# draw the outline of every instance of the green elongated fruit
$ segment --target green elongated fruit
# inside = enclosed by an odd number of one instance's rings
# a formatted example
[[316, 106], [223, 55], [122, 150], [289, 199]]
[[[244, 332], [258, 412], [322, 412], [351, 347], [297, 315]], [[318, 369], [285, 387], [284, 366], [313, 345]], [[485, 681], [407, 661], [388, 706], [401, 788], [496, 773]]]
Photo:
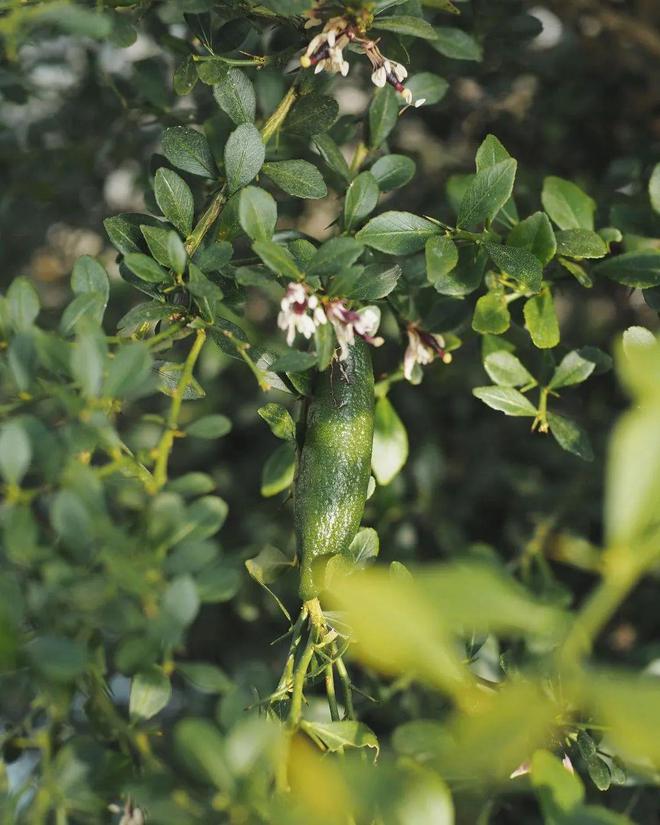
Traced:
[[357, 338], [346, 360], [333, 363], [326, 371], [318, 375], [307, 413], [305, 434], [294, 489], [294, 513], [297, 547], [301, 563], [300, 596], [305, 601], [315, 598], [322, 586], [319, 559], [346, 552], [360, 525], [365, 506], [370, 474], [374, 420], [374, 379], [369, 345]]

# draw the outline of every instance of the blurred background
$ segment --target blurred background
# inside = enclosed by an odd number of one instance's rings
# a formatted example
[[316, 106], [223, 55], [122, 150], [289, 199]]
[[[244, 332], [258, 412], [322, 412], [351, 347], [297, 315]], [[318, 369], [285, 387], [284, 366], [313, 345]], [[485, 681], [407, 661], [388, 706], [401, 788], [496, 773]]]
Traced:
[[[558, 0], [530, 4], [514, 0], [462, 2], [458, 25], [476, 37], [484, 59], [450, 59], [418, 40], [409, 59], [411, 74], [428, 71], [447, 79], [447, 91], [439, 102], [404, 114], [390, 142], [391, 150], [414, 157], [418, 175], [403, 189], [384, 196], [399, 209], [440, 217], [451, 216], [448, 194], [457, 175], [472, 171], [475, 150], [487, 132], [495, 133], [519, 163], [516, 191], [521, 214], [539, 209], [542, 178], [550, 173], [574, 180], [600, 204], [597, 225], [624, 228], [647, 246], [660, 248], [660, 222], [652, 223], [642, 205], [650, 169], [660, 158], [660, 4], [655, 0]], [[115, 25], [110, 32], [82, 31], [63, 16], [16, 28], [0, 16], [4, 47], [0, 70], [0, 276], [3, 288], [18, 274], [29, 275], [53, 324], [70, 297], [68, 282], [74, 260], [83, 253], [99, 257], [113, 282], [107, 330], [141, 297], [119, 278], [115, 253], [103, 231], [102, 219], [119, 212], [149, 211], [148, 189], [163, 126], [181, 123], [204, 123], [208, 134], [222, 128], [209, 86], [199, 82], [191, 94], [179, 98], [172, 89], [172, 74], [189, 34], [180, 12], [198, 10], [194, 2], [164, 2], [148, 15], [133, 14], [131, 26]], [[495, 554], [513, 568], [521, 568], [530, 585], [566, 604], [592, 586], [591, 573], [560, 562], [567, 535], [600, 542], [603, 465], [608, 430], [626, 401], [611, 372], [562, 397], [562, 409], [581, 423], [592, 437], [596, 458], [590, 465], [559, 449], [550, 436], [530, 433], [527, 422], [492, 412], [471, 395], [472, 387], [488, 382], [479, 358], [479, 341], [468, 332], [451, 365], [427, 367], [421, 388], [397, 383], [390, 397], [410, 433], [410, 457], [404, 470], [389, 487], [379, 488], [368, 504], [364, 523], [378, 528], [383, 560], [440, 560], [467, 554]], [[290, 504], [283, 497], [264, 499], [260, 494], [261, 467], [277, 444], [255, 410], [268, 400], [287, 401], [277, 391], [264, 396], [245, 367], [207, 345], [198, 376], [206, 391], [205, 412], [222, 412], [234, 422], [232, 434], [216, 442], [191, 441], [174, 452], [175, 471], [202, 470], [212, 475], [231, 512], [221, 537], [226, 557], [239, 563], [269, 544], [291, 553]], [[263, 648], [285, 629], [275, 604], [244, 573], [228, 591], [226, 604], [206, 606], [190, 634], [189, 657], [214, 661], [267, 691], [284, 653], [279, 647]], [[640, 294], [601, 280], [588, 291], [567, 277], [556, 292], [563, 346], [590, 344], [611, 352], [616, 335], [633, 323], [657, 330], [657, 315]], [[644, 668], [659, 658], [657, 595], [653, 579], [642, 585], [602, 637], [599, 657]], [[332, 82], [350, 151], [352, 122], [367, 108], [372, 90], [366, 70], [356, 62], [349, 78]], [[321, 240], [338, 211], [334, 194], [323, 201], [296, 202], [303, 213], [284, 215], [281, 226], [294, 225]], [[388, 726], [390, 714], [425, 715], [432, 699], [420, 690], [386, 696], [371, 724], [378, 730]], [[269, 293], [254, 288], [246, 306], [246, 321], [265, 338], [275, 334], [276, 303]], [[157, 437], [157, 429], [141, 420], [139, 405], [129, 412], [130, 444], [144, 447]], [[392, 338], [376, 355], [377, 373], [393, 370], [403, 350]], [[282, 74], [270, 69], [253, 75], [263, 100], [283, 85]], [[295, 602], [295, 575], [274, 585], [287, 604]], [[242, 712], [246, 696], [225, 696], [226, 714]], [[529, 564], [538, 552], [551, 562], [545, 566]], [[383, 691], [366, 673], [363, 686]], [[240, 41], [249, 52], [250, 33]]]

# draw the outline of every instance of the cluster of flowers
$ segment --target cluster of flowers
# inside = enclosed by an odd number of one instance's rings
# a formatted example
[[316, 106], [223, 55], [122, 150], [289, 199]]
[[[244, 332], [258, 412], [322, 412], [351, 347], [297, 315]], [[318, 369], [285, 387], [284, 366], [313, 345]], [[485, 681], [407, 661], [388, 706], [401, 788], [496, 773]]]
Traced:
[[298, 332], [308, 339], [313, 335], [317, 327], [329, 322], [332, 324], [340, 349], [340, 360], [346, 360], [350, 347], [354, 344], [356, 334], [375, 347], [382, 345], [383, 339], [375, 336], [380, 322], [380, 312], [377, 307], [367, 307], [359, 311], [350, 310], [341, 299], [328, 299], [323, 302], [303, 284], [291, 282], [288, 286], [285, 294], [281, 301], [278, 319], [278, 326], [287, 332], [287, 343], [291, 346]]
[[[369, 306], [357, 311], [348, 308], [341, 299], [327, 299], [323, 301], [304, 284], [291, 282], [281, 302], [277, 323], [280, 329], [285, 330], [287, 343], [292, 346], [297, 332], [309, 340], [318, 327], [328, 322], [332, 324], [340, 350], [339, 360], [345, 360], [348, 356], [350, 347], [354, 344], [356, 335], [375, 347], [383, 345], [383, 338], [376, 335], [380, 322], [380, 312], [377, 307]], [[404, 376], [411, 381], [415, 365], [430, 364], [437, 356], [446, 364], [451, 362], [453, 356], [445, 350], [445, 342], [441, 335], [426, 332], [411, 323], [407, 328], [408, 342], [404, 357]]]
[[[391, 85], [403, 98], [407, 105], [421, 106], [426, 99], [419, 99], [414, 102], [411, 90], [405, 87], [403, 82], [407, 77], [407, 70], [403, 65], [387, 58], [380, 51], [376, 41], [361, 37], [349, 21], [342, 17], [334, 17], [327, 21], [321, 33], [315, 36], [310, 42], [300, 61], [303, 68], [314, 66], [317, 73], [324, 70], [334, 74], [339, 73], [346, 77], [349, 70], [349, 64], [344, 58], [343, 49], [351, 43], [358, 45], [371, 62], [372, 70], [371, 81], [378, 87], [383, 87], [387, 84]], [[319, 25], [322, 21], [313, 15], [306, 25]]]

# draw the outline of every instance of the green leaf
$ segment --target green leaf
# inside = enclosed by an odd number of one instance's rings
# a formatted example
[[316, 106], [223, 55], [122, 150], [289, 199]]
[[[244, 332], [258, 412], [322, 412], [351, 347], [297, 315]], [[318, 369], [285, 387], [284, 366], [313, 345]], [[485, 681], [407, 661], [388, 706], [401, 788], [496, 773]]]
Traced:
[[168, 279], [169, 275], [161, 266], [148, 256], [141, 253], [128, 253], [123, 260], [132, 273], [142, 280], [148, 283], [160, 283]]
[[592, 448], [588, 437], [585, 431], [581, 428], [572, 420], [554, 413], [548, 412], [547, 417], [551, 433], [559, 445], [565, 450], [576, 455], [580, 458], [586, 461], [592, 461], [594, 457]]
[[83, 319], [91, 320], [94, 324], [100, 325], [102, 321], [104, 309], [104, 301], [101, 295], [94, 293], [84, 293], [76, 296], [70, 304], [63, 311], [60, 321], [60, 329], [63, 335], [69, 335]]
[[15, 330], [22, 331], [30, 329], [39, 314], [40, 306], [38, 294], [33, 286], [25, 276], [19, 276], [12, 281], [7, 291], [7, 298], [10, 320]]
[[432, 47], [437, 51], [447, 57], [460, 60], [477, 61], [481, 61], [483, 57], [482, 49], [479, 43], [469, 34], [460, 29], [452, 27], [435, 27], [436, 38], [431, 43]]
[[228, 68], [227, 64], [219, 60], [210, 60], [208, 61], [200, 62], [196, 64], [196, 69], [199, 80], [203, 83], [207, 85], [213, 86], [220, 82], [227, 72]]
[[347, 553], [351, 561], [352, 566], [358, 569], [364, 567], [369, 560], [377, 557], [379, 553], [380, 545], [378, 534], [374, 528], [366, 527], [359, 530], [349, 546]]
[[232, 132], [227, 141], [224, 152], [225, 170], [230, 194], [248, 184], [260, 172], [265, 156], [265, 147], [259, 131], [252, 123], [243, 123]]
[[562, 267], [568, 271], [578, 282], [583, 288], [591, 288], [593, 285], [593, 280], [587, 271], [577, 262], [567, 258], [559, 257], [558, 261]]
[[411, 36], [429, 40], [435, 40], [437, 36], [435, 30], [432, 25], [422, 18], [405, 15], [381, 17], [380, 16], [375, 18], [372, 25], [374, 29], [394, 32], [398, 34]]
[[90, 514], [80, 496], [70, 489], [61, 489], [53, 498], [50, 511], [50, 520], [59, 540], [66, 547], [79, 553], [81, 557], [88, 551], [94, 538], [94, 525]]
[[253, 84], [244, 72], [237, 68], [231, 67], [217, 85], [213, 86], [213, 94], [219, 106], [231, 119], [237, 125], [254, 122], [256, 110], [256, 99]]
[[192, 55], [188, 55], [177, 67], [174, 73], [173, 80], [173, 84], [174, 90], [177, 95], [182, 96], [189, 94], [193, 89], [196, 84], [198, 78], [196, 66]]
[[506, 160], [511, 157], [508, 151], [497, 137], [489, 133], [481, 143], [476, 153], [475, 158], [476, 171], [479, 172], [496, 164]]
[[120, 253], [125, 254], [144, 251], [145, 247], [140, 227], [144, 225], [162, 226], [161, 222], [149, 215], [136, 213], [124, 213], [105, 219], [102, 223], [111, 242]]
[[278, 578], [285, 572], [296, 564], [296, 559], [287, 556], [275, 547], [267, 545], [253, 558], [246, 560], [245, 565], [246, 569], [251, 577], [260, 584], [266, 586], [270, 584]]
[[334, 123], [337, 118], [339, 110], [338, 104], [334, 98], [325, 95], [309, 94], [299, 99], [292, 109], [285, 122], [285, 130], [292, 134], [303, 137], [313, 137], [327, 131]]
[[145, 721], [153, 717], [165, 707], [171, 699], [172, 689], [170, 681], [162, 669], [155, 664], [147, 669], [139, 672], [131, 679], [131, 686], [129, 702], [129, 716], [132, 721]]
[[344, 221], [346, 229], [350, 231], [374, 210], [378, 202], [380, 191], [376, 180], [370, 171], [365, 171], [358, 175], [351, 183], [346, 193], [344, 205]]
[[371, 464], [374, 475], [380, 485], [386, 485], [390, 483], [403, 467], [408, 457], [408, 437], [405, 427], [387, 397], [382, 397], [376, 402], [374, 418], [374, 436], [372, 458]]
[[523, 312], [525, 321], [525, 325], [535, 346], [542, 349], [548, 349], [558, 345], [560, 338], [560, 333], [552, 295], [548, 288], [544, 288], [539, 294], [532, 297], [526, 301]]
[[83, 255], [77, 259], [74, 265], [71, 280], [71, 288], [76, 295], [87, 294], [94, 294], [99, 296], [104, 310], [108, 300], [110, 288], [109, 280], [106, 272], [102, 265], [92, 257], [88, 255]]
[[582, 688], [588, 707], [600, 723], [607, 726], [607, 741], [613, 745], [619, 755], [635, 764], [660, 765], [660, 743], [656, 734], [660, 723], [660, 704], [658, 700], [657, 677], [639, 674], [628, 676], [622, 672], [613, 671], [604, 673], [592, 672], [583, 681]]
[[[191, 624], [199, 611], [200, 601], [196, 586], [192, 576], [183, 574], [173, 579], [163, 594], [161, 606], [162, 615], [168, 623], [172, 623], [179, 628], [185, 628]], [[197, 502], [190, 509], [194, 508]]]
[[591, 230], [577, 228], [559, 231], [556, 236], [557, 244], [557, 254], [577, 259], [591, 259], [604, 257], [608, 251], [607, 247], [600, 235]]
[[170, 230], [167, 237], [167, 252], [171, 267], [178, 276], [182, 276], [185, 270], [188, 259], [187, 252], [183, 243], [180, 237], [174, 230]]
[[239, 207], [239, 220], [242, 228], [251, 239], [255, 241], [263, 240], [268, 241], [272, 238], [277, 220], [277, 205], [271, 195], [261, 188], [253, 186], [247, 186], [240, 192]]
[[288, 410], [280, 404], [274, 402], [270, 402], [256, 410], [259, 415], [268, 425], [272, 433], [278, 438], [286, 440], [295, 440], [296, 432], [295, 424]]
[[[157, 387], [159, 391], [171, 397], [173, 396], [181, 377], [183, 366], [180, 362], [154, 361], [152, 369], [157, 380]], [[183, 400], [197, 400], [205, 397], [205, 392], [199, 384], [196, 379], [193, 378], [188, 385], [183, 394]]]
[[171, 230], [167, 227], [163, 228], [156, 226], [147, 226], [143, 224], [140, 229], [152, 255], [159, 263], [169, 268], [170, 264], [170, 257], [168, 248], [168, 244]]
[[628, 252], [611, 258], [594, 266], [594, 272], [599, 275], [603, 275], [625, 286], [644, 289], [660, 285], [660, 252], [654, 251]]
[[536, 212], [516, 225], [511, 231], [507, 239], [507, 245], [524, 249], [534, 254], [544, 266], [549, 263], [555, 255], [557, 250], [557, 244], [554, 232], [548, 217], [544, 212]]
[[226, 416], [219, 414], [214, 414], [203, 416], [186, 427], [186, 434], [192, 437], [206, 439], [216, 439], [222, 437], [230, 432], [232, 428], [231, 422]]
[[261, 494], [265, 497], [271, 497], [290, 487], [294, 480], [296, 461], [296, 451], [295, 444], [287, 440], [274, 451], [267, 460], [263, 468], [261, 483]]
[[307, 371], [316, 365], [317, 358], [314, 353], [304, 352], [293, 349], [289, 349], [279, 355], [270, 368], [275, 372], [297, 373]]
[[649, 181], [648, 188], [651, 205], [654, 211], [658, 214], [660, 214], [660, 162], [653, 167], [653, 169]]
[[491, 259], [501, 271], [511, 276], [526, 289], [535, 292], [540, 291], [543, 274], [543, 267], [538, 258], [531, 252], [525, 249], [487, 242], [484, 245]]
[[367, 301], [379, 300], [385, 297], [394, 290], [401, 275], [401, 268], [397, 265], [384, 268], [384, 264], [372, 264], [364, 268], [355, 284], [345, 296], [354, 300]]
[[20, 421], [14, 420], [5, 424], [0, 431], [0, 473], [7, 484], [20, 485], [29, 468], [32, 456], [32, 448], [28, 434]]
[[154, 181], [154, 191], [157, 204], [165, 218], [171, 223], [186, 237], [191, 233], [194, 211], [194, 204], [192, 192], [186, 182], [175, 171], [165, 168], [159, 168], [156, 173]]
[[469, 184], [460, 204], [457, 222], [458, 226], [467, 227], [482, 223], [488, 220], [492, 220], [512, 194], [517, 165], [515, 159], [511, 158], [495, 164], [478, 172]]
[[332, 361], [336, 347], [336, 338], [333, 326], [327, 323], [317, 326], [314, 335], [314, 339], [317, 358], [317, 363], [319, 371], [324, 372], [329, 366]]
[[558, 757], [545, 750], [537, 750], [533, 755], [531, 765], [530, 779], [537, 795], [544, 815], [545, 821], [550, 822], [560, 821], [563, 815], [568, 815], [584, 801], [584, 787], [578, 775], [566, 769]]
[[105, 362], [105, 350], [102, 342], [92, 333], [86, 331], [81, 334], [79, 333], [72, 349], [70, 360], [71, 371], [73, 376], [80, 385], [84, 396], [90, 398], [97, 397], [101, 391]]
[[511, 387], [489, 386], [487, 387], [478, 387], [473, 389], [473, 395], [484, 402], [488, 406], [496, 410], [501, 411], [510, 416], [535, 417], [538, 411], [525, 396], [517, 390]]
[[423, 72], [414, 75], [406, 80], [405, 86], [412, 94], [414, 100], [424, 99], [426, 106], [433, 105], [441, 101], [445, 96], [448, 90], [449, 86], [448, 82], [443, 78], [435, 74], [428, 72]]
[[205, 781], [209, 781], [219, 789], [227, 791], [234, 786], [234, 779], [230, 773], [226, 758], [224, 741], [217, 727], [211, 721], [188, 717], [177, 724], [174, 730], [174, 741], [178, 756], [182, 764], [199, 778]]
[[58, 683], [65, 683], [72, 682], [83, 673], [87, 663], [87, 654], [85, 648], [78, 642], [62, 636], [51, 634], [37, 637], [26, 648], [27, 655], [32, 667], [48, 680]]
[[494, 383], [500, 386], [511, 387], [517, 387], [536, 383], [533, 377], [516, 356], [506, 350], [498, 350], [489, 354], [484, 361], [484, 367], [488, 375]]
[[635, 539], [641, 536], [652, 525], [657, 525], [658, 517], [657, 501], [660, 495], [660, 435], [656, 405], [648, 404], [629, 412], [620, 419], [609, 442], [605, 504], [605, 517], [607, 541], [612, 545], [629, 543], [633, 548]]
[[181, 126], [167, 128], [163, 134], [162, 143], [163, 153], [168, 160], [176, 167], [191, 174], [214, 179], [218, 174], [216, 165], [206, 136], [192, 128]]
[[575, 385], [583, 382], [592, 374], [595, 368], [596, 364], [592, 361], [585, 358], [577, 351], [573, 350], [566, 355], [555, 370], [555, 371], [547, 388], [555, 390], [563, 387]]
[[369, 135], [369, 144], [372, 149], [378, 148], [386, 139], [398, 121], [399, 105], [395, 90], [391, 86], [387, 85], [378, 89], [374, 95], [368, 111]]
[[141, 342], [122, 345], [110, 363], [103, 389], [104, 396], [115, 398], [129, 397], [144, 387], [149, 388], [148, 379], [151, 373], [152, 359], [148, 346]]
[[544, 209], [550, 217], [561, 230], [580, 228], [594, 230], [594, 214], [596, 206], [595, 202], [575, 184], [562, 178], [550, 176], [545, 178], [541, 197]]
[[394, 255], [407, 255], [422, 249], [429, 238], [440, 233], [439, 227], [433, 223], [412, 213], [404, 212], [388, 211], [373, 218], [355, 235], [356, 239], [362, 243], [383, 252]]
[[294, 280], [301, 280], [304, 276], [297, 266], [295, 260], [287, 248], [275, 242], [268, 240], [260, 240], [254, 243], [252, 247], [256, 254], [260, 257], [264, 264], [276, 274], [284, 276]]
[[338, 146], [332, 138], [326, 134], [314, 136], [313, 142], [323, 159], [330, 169], [340, 176], [345, 181], [350, 181], [351, 175], [347, 162]]
[[327, 196], [327, 188], [322, 176], [317, 167], [305, 160], [287, 160], [264, 163], [262, 171], [267, 176], [283, 191], [295, 197], [309, 199], [318, 199]]
[[308, 274], [323, 276], [334, 275], [355, 262], [360, 256], [364, 250], [363, 245], [356, 239], [349, 237], [335, 237], [324, 243], [316, 252], [306, 267]]
[[226, 674], [218, 667], [205, 662], [182, 662], [177, 664], [177, 671], [181, 673], [186, 680], [197, 690], [202, 693], [212, 695], [226, 693], [232, 686], [232, 682]]
[[591, 779], [598, 790], [603, 791], [608, 790], [611, 784], [611, 774], [607, 763], [598, 756], [594, 755], [590, 759], [586, 761], [587, 770]]
[[379, 746], [377, 738], [371, 729], [361, 722], [350, 720], [323, 723], [319, 722], [302, 721], [301, 727], [315, 742], [320, 743], [325, 750], [332, 752], [343, 752], [345, 748], [371, 748], [375, 750], [375, 757], [379, 752]]
[[448, 236], [436, 236], [431, 238], [426, 242], [425, 249], [425, 257], [427, 278], [431, 284], [435, 285], [436, 283], [444, 281], [446, 277], [456, 266], [459, 259], [458, 250], [454, 242]]
[[504, 293], [500, 291], [490, 291], [479, 298], [476, 304], [471, 327], [480, 334], [493, 334], [498, 335], [506, 332], [510, 325], [511, 319]]
[[415, 174], [415, 164], [412, 159], [403, 155], [391, 154], [384, 156], [375, 162], [370, 170], [382, 192], [387, 192], [405, 185], [412, 180]]

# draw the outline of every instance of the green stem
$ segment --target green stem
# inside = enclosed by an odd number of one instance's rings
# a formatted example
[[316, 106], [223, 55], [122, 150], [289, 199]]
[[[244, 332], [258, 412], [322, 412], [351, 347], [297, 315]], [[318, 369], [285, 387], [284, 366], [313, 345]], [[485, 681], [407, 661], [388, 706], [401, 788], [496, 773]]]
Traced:
[[325, 669], [325, 684], [329, 707], [332, 721], [339, 721], [340, 717], [337, 702], [334, 681], [333, 666], [330, 662]]
[[291, 701], [287, 721], [287, 728], [291, 731], [295, 730], [299, 725], [302, 715], [302, 711], [303, 689], [305, 680], [315, 649], [315, 645], [312, 632], [304, 649], [299, 662], [295, 669]]
[[363, 142], [359, 142], [356, 148], [349, 168], [352, 177], [356, 175], [369, 154], [369, 149]]
[[256, 55], [251, 57], [243, 58], [232, 58], [216, 55], [193, 55], [193, 62], [221, 62], [227, 65], [234, 66], [256, 66], [263, 67], [271, 60], [268, 56], [260, 56]]
[[215, 196], [198, 222], [185, 244], [186, 251], [189, 257], [193, 256], [199, 247], [202, 241], [217, 219], [227, 199], [226, 190], [226, 186], [223, 186]]
[[342, 657], [337, 655], [335, 663], [340, 681], [342, 685], [346, 715], [347, 719], [354, 720], [356, 717], [353, 702], [352, 693], [352, 689], [349, 675]]
[[152, 492], [158, 492], [167, 481], [167, 470], [169, 457], [173, 444], [177, 428], [179, 416], [185, 392], [192, 380], [195, 365], [206, 339], [206, 329], [198, 329], [195, 340], [187, 357], [182, 370], [181, 376], [172, 396], [167, 422], [167, 426], [156, 449], [156, 461], [153, 474]]
[[270, 116], [262, 128], [261, 133], [264, 144], [266, 145], [283, 124], [298, 96], [295, 85], [292, 85], [289, 89], [284, 97]]
[[606, 566], [602, 581], [589, 597], [576, 618], [559, 651], [560, 658], [566, 665], [573, 665], [590, 652], [596, 638], [638, 581], [645, 565], [637, 563], [631, 563], [621, 551], [617, 554], [611, 553], [605, 557]]

